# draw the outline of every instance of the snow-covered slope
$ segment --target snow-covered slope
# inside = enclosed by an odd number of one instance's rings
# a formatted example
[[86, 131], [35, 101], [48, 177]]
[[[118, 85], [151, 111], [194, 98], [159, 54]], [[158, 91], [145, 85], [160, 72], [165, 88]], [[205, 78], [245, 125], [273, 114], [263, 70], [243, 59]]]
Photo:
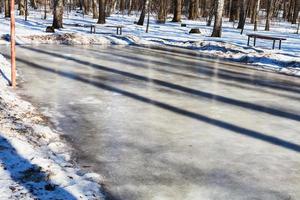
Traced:
[[9, 77], [9, 63], [0, 55], [1, 76], [0, 74], [0, 178], [0, 199], [64, 199], [68, 200], [77, 199], [103, 199], [100, 183], [101, 179], [99, 175], [82, 171], [75, 164], [71, 162], [71, 150], [60, 137], [59, 134], [49, 128], [43, 116], [36, 112], [31, 104], [20, 99], [7, 85], [8, 83], [6, 79]]

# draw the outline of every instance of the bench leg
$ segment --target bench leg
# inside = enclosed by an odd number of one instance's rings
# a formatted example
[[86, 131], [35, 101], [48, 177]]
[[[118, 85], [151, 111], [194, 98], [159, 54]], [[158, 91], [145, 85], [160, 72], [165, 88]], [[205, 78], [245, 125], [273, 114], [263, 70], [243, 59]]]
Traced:
[[122, 35], [122, 28], [120, 28], [120, 35]]
[[90, 33], [92, 34], [93, 33], [92, 30], [92, 25], [90, 28]]
[[273, 40], [273, 47], [271, 48], [275, 49], [275, 44], [276, 40]]
[[254, 48], [256, 45], [256, 37], [254, 37]]
[[250, 44], [250, 37], [248, 35], [248, 39], [247, 46], [251, 45]]
[[279, 40], [279, 49], [281, 49], [281, 46], [282, 40]]

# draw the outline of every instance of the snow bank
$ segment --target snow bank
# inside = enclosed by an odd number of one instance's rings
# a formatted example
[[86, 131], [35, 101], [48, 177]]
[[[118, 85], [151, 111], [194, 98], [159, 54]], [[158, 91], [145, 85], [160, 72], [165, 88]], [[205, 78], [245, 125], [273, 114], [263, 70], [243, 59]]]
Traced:
[[74, 162], [72, 164], [70, 147], [60, 138], [59, 133], [55, 132], [48, 127], [46, 121], [43, 116], [38, 113], [31, 104], [20, 99], [7, 85], [7, 79], [2, 77], [9, 77], [9, 63], [0, 55], [1, 76], [0, 79], [0, 177], [1, 175], [0, 185], [1, 199], [92, 199], [104, 199], [100, 189], [101, 177], [97, 174], [85, 172], [78, 168]]
[[113, 35], [91, 35], [76, 33], [59, 33], [61, 34], [32, 35], [18, 36], [17, 39], [18, 44], [55, 44], [78, 45], [139, 45], [148, 46], [146, 45], [155, 46], [168, 46], [186, 48], [194, 50], [207, 57], [217, 58], [222, 59], [250, 64], [254, 67], [264, 68], [278, 72], [293, 75], [300, 76], [300, 57], [281, 52], [274, 52], [274, 50], [263, 49], [261, 48], [245, 47], [221, 41], [207, 41], [203, 40], [193, 41], [180, 41], [157, 38], [145, 38], [134, 35], [119, 36]]

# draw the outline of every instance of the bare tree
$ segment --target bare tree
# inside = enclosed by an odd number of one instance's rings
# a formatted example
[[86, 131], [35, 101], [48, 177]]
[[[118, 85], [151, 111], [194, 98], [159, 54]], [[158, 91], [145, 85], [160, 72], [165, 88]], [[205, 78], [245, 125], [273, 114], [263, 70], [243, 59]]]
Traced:
[[143, 3], [142, 11], [140, 15], [139, 22], [138, 20], [137, 25], [143, 26], [146, 13], [146, 9], [148, 8], [149, 0], [144, 0]]
[[270, 29], [270, 21], [272, 16], [273, 0], [267, 0], [267, 14], [266, 18], [265, 31], [269, 31]]
[[259, 18], [260, 4], [260, 0], [256, 0], [255, 11], [254, 26], [254, 31], [257, 31], [258, 29], [258, 22]]
[[10, 0], [5, 0], [4, 5], [5, 3], [5, 17], [8, 18], [10, 17]]
[[246, 0], [239, 0], [240, 11], [239, 16], [239, 21], [237, 29], [238, 27], [238, 29], [242, 29], [244, 26], [246, 19], [245, 21], [246, 15]]
[[240, 1], [236, 0], [232, 0], [230, 8], [229, 20], [230, 22], [234, 22], [237, 18], [238, 14], [238, 2]]
[[63, 0], [54, 0], [54, 5], [53, 18], [53, 22], [52, 27], [56, 29], [62, 28], [63, 26]]
[[24, 3], [25, 5], [25, 0], [19, 0], [19, 15], [24, 16], [25, 14], [25, 6]]
[[215, 14], [215, 19], [213, 31], [211, 36], [214, 37], [221, 37], [222, 31], [222, 18], [224, 6], [224, 0], [215, 0], [215, 7], [216, 5]]
[[98, 1], [99, 7], [99, 15], [97, 23], [100, 24], [104, 24], [106, 23], [106, 19], [104, 18], [106, 18], [105, 9], [106, 11], [105, 6], [105, 0], [100, 0]]
[[30, 3], [31, 7], [32, 7], [36, 10], [38, 8], [36, 0], [30, 0]]
[[181, 21], [182, 7], [182, 0], [174, 0], [174, 16], [172, 22], [179, 22]]
[[167, 0], [160, 0], [159, 10], [158, 17], [158, 18], [157, 22], [160, 23], [164, 23], [166, 22], [167, 12]]
[[298, 17], [300, 8], [300, 0], [295, 0], [294, 7], [293, 15], [292, 24], [296, 24], [297, 22]]
[[93, 15], [93, 19], [97, 19], [99, 17], [98, 13], [99, 15], [97, 7], [97, 0], [92, 0], [92, 5]]
[[199, 0], [190, 0], [189, 3], [190, 3], [189, 8], [189, 17], [187, 17], [191, 20], [196, 20], [199, 16]]

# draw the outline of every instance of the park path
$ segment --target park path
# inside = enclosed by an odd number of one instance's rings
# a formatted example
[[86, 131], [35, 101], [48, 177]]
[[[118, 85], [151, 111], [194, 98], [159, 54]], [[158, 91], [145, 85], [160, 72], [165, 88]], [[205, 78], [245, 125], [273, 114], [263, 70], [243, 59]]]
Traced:
[[[265, 199], [300, 199], [300, 78], [259, 71], [237, 66], [233, 66], [216, 61], [203, 60], [199, 57], [167, 51], [130, 46], [49, 46], [21, 46], [17, 48], [18, 57], [17, 62], [23, 80], [18, 93], [31, 102], [50, 117], [56, 128], [62, 132], [75, 149], [76, 157], [80, 165], [91, 169], [103, 176], [106, 193], [113, 199], [131, 200], [136, 199], [198, 199]], [[3, 47], [0, 52], [7, 54]]]

